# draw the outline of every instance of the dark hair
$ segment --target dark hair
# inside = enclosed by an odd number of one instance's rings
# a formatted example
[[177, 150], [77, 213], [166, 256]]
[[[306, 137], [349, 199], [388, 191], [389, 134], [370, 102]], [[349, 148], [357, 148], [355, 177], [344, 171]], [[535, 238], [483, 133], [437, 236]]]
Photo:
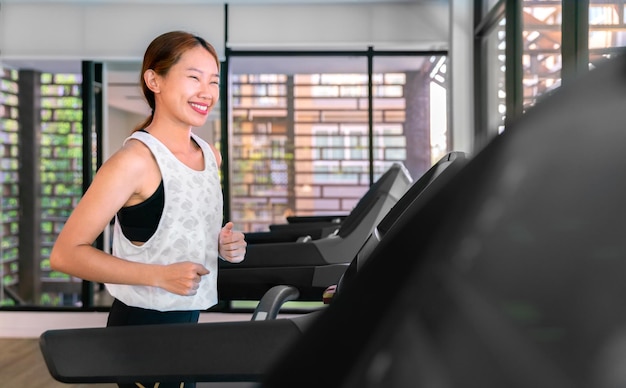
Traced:
[[155, 98], [154, 94], [147, 86], [143, 78], [144, 74], [148, 69], [152, 69], [156, 73], [161, 76], [166, 75], [172, 66], [178, 62], [183, 53], [197, 46], [201, 46], [207, 50], [215, 59], [219, 70], [220, 63], [217, 52], [213, 46], [202, 38], [187, 32], [181, 31], [172, 31], [163, 34], [155, 38], [148, 47], [144, 55], [140, 78], [141, 87], [145, 98], [152, 111], [151, 115], [134, 128], [133, 132], [147, 127], [152, 121], [154, 115], [155, 103]]

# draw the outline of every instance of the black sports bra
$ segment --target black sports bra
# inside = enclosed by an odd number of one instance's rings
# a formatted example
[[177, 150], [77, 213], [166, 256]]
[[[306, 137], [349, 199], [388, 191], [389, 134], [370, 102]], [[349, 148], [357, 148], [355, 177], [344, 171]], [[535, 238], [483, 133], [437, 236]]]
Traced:
[[145, 242], [155, 233], [163, 212], [165, 195], [163, 180], [161, 180], [160, 184], [154, 193], [147, 199], [143, 202], [132, 206], [122, 208], [118, 211], [117, 216], [122, 231], [125, 237], [131, 241]]

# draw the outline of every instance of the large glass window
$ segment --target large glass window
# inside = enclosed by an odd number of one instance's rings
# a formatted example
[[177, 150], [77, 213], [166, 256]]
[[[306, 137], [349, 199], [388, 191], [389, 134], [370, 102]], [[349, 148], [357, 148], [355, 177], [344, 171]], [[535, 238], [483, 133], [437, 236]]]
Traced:
[[591, 66], [603, 58], [610, 57], [620, 50], [615, 49], [626, 47], [626, 25], [624, 21], [626, 14], [626, 6], [623, 1], [590, 0], [589, 9], [589, 57]]
[[375, 166], [380, 166], [379, 170], [386, 170], [394, 162], [402, 162], [414, 178], [418, 178], [448, 151], [447, 114], [447, 56], [427, 56], [378, 56], [374, 58], [373, 67], [373, 155]]
[[[375, 57], [373, 73], [374, 125], [371, 135], [369, 121], [369, 80], [366, 56], [344, 56], [238, 57], [234, 55], [230, 62], [231, 109], [232, 113], [231, 201], [232, 220], [246, 231], [265, 231], [271, 223], [285, 223], [288, 215], [305, 216], [349, 213], [371, 184], [370, 174], [376, 180], [393, 162], [418, 163], [413, 175], [422, 174], [442, 152], [446, 152], [447, 118], [445, 104], [430, 104], [434, 100], [439, 103], [446, 100], [445, 57]], [[431, 108], [437, 112], [431, 121]]]
[[[534, 105], [541, 96], [558, 87], [561, 83], [561, 72], [562, 64], [561, 45], [562, 6], [560, 1], [536, 0], [521, 0], [521, 20], [506, 20], [505, 15], [513, 16], [505, 7], [515, 5], [510, 2], [482, 1], [483, 13], [477, 33], [480, 38], [479, 70], [481, 102], [477, 106], [479, 140], [484, 141], [503, 131], [505, 127], [505, 118], [515, 112], [507, 112], [507, 106], [521, 108], [522, 112]], [[522, 89], [507, 90], [507, 85], [512, 85], [518, 82], [510, 83], [512, 78], [516, 78], [515, 71], [506, 72], [507, 61], [505, 49], [511, 44], [510, 51], [517, 52], [517, 36], [507, 36], [507, 31], [517, 34], [515, 26], [521, 24], [521, 48], [522, 84], [514, 87]]]
[[505, 28], [507, 20], [503, 17], [487, 35], [485, 39], [485, 65], [487, 70], [484, 73], [487, 86], [485, 89], [487, 130], [491, 134], [499, 134], [504, 130], [504, 126], [506, 115], [506, 108], [505, 63], [506, 33]]
[[[0, 95], [1, 162], [0, 166], [2, 238], [0, 248], [0, 305], [19, 306], [80, 306], [82, 280], [51, 270], [49, 260], [51, 248], [66, 219], [82, 195], [82, 105], [80, 85], [82, 80], [80, 75], [43, 73], [5, 68], [2, 72]], [[28, 85], [24, 90], [20, 90], [21, 83]]]
[[39, 259], [41, 272], [42, 292], [39, 303], [43, 305], [80, 305], [81, 297], [82, 280], [50, 269], [49, 258], [51, 249], [58, 234], [82, 195], [83, 170], [82, 149], [83, 143], [81, 83], [83, 76], [72, 74], [56, 74], [44, 73], [41, 77], [41, 143], [40, 147], [41, 157], [40, 163], [41, 179], [41, 217], [40, 232], [41, 250]]
[[19, 293], [19, 179], [18, 169], [19, 165], [18, 113], [18, 81], [19, 75], [18, 71], [0, 67], [0, 186], [0, 225], [1, 229], [0, 242], [0, 306], [10, 306], [18, 304], [21, 300]]
[[506, 84], [505, 79], [506, 17], [505, 6], [502, 1], [485, 1], [477, 2], [480, 6], [481, 13], [475, 19], [476, 23], [474, 31], [476, 44], [474, 48], [474, 57], [475, 93], [476, 98], [475, 109], [475, 126], [476, 130], [474, 140], [475, 147], [479, 148], [495, 136], [503, 131], [506, 114]]
[[562, 61], [561, 50], [561, 36], [562, 8], [560, 1], [535, 0], [523, 0], [523, 55], [522, 59], [523, 67], [523, 106], [524, 110], [535, 104], [539, 97], [560, 85]]
[[288, 215], [346, 214], [370, 185], [367, 155], [361, 151], [368, 149], [367, 125], [367, 84], [367, 58], [335, 57], [303, 57], [233, 57], [231, 61], [232, 128], [231, 205], [233, 221], [246, 231], [264, 231], [271, 223], [284, 223]]

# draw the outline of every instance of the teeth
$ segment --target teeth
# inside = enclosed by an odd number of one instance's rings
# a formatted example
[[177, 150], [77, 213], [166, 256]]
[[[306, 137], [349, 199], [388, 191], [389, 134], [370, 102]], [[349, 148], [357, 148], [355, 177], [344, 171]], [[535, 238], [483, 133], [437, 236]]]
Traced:
[[202, 105], [191, 103], [191, 105], [203, 111], [206, 111], [208, 108], [208, 106]]

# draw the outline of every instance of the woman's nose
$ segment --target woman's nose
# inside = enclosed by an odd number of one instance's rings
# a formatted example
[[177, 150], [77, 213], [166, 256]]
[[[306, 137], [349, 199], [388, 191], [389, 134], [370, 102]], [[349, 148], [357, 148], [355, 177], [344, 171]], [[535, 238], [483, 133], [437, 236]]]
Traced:
[[209, 86], [205, 86], [200, 92], [199, 97], [209, 102], [210, 105], [212, 105], [212, 102], [214, 98], [210, 88]]

